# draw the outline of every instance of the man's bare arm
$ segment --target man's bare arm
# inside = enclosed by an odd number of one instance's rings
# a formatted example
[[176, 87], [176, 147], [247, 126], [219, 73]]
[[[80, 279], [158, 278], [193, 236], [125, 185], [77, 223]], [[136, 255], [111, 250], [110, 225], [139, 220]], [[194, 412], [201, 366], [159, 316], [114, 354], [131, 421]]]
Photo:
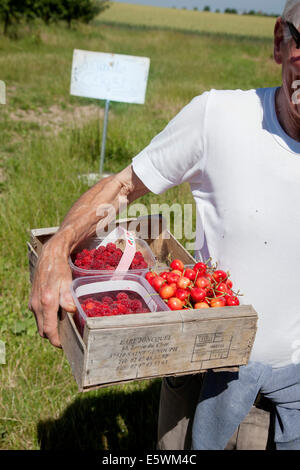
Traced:
[[70, 312], [74, 312], [75, 308], [70, 292], [70, 284], [72, 279], [71, 272], [68, 262], [68, 258], [74, 247], [82, 240], [95, 234], [97, 225], [105, 216], [104, 211], [99, 211], [99, 207], [110, 205], [118, 212], [120, 202], [129, 204], [139, 197], [148, 193], [148, 189], [135, 174], [130, 165], [118, 174], [103, 179], [81, 196], [69, 211], [56, 234], [46, 243], [38, 260], [29, 302], [29, 307], [35, 314], [39, 334], [43, 337], [47, 337], [54, 346], [60, 346], [57, 325], [57, 312], [60, 306]]

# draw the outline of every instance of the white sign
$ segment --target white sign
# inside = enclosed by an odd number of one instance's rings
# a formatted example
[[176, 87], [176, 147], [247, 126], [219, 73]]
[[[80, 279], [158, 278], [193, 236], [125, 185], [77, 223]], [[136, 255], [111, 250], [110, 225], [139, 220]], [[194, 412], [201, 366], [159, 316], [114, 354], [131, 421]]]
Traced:
[[121, 102], [144, 104], [145, 98], [150, 63], [150, 59], [146, 57], [141, 57], [108, 53], [94, 52], [74, 49], [73, 56], [70, 94], [78, 96]]

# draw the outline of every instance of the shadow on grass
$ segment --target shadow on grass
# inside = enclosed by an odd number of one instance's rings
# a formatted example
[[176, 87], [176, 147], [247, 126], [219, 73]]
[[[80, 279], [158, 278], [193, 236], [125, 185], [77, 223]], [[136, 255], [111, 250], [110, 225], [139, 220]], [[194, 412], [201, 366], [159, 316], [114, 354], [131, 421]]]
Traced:
[[149, 381], [149, 385], [140, 390], [128, 391], [128, 386], [120, 387], [112, 387], [95, 392], [91, 392], [86, 395], [82, 394], [70, 405], [58, 419], [54, 420], [40, 421], [37, 426], [38, 439], [41, 450], [63, 450], [67, 449], [80, 450], [152, 450], [156, 449], [158, 412], [161, 380]]

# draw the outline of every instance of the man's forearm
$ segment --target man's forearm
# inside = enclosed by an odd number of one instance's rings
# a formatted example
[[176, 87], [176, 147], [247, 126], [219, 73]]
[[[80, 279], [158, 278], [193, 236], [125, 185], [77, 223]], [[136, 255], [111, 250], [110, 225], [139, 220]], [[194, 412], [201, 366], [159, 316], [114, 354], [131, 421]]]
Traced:
[[143, 195], [147, 188], [140, 187], [140, 183], [129, 166], [121, 172], [117, 174], [103, 179], [80, 197], [67, 214], [55, 236], [51, 238], [54, 243], [65, 253], [70, 253], [76, 245], [86, 238], [93, 236], [96, 232], [97, 226], [100, 221], [105, 219], [105, 225], [110, 221], [107, 217], [107, 212], [105, 208], [109, 207], [114, 209], [114, 214], [118, 213], [121, 203], [123, 207], [137, 197], [141, 191]]
[[59, 305], [69, 312], [74, 312], [76, 308], [71, 297], [70, 286], [72, 279], [71, 271], [68, 262], [68, 256], [79, 242], [92, 235], [96, 232], [97, 224], [103, 219], [103, 229], [110, 220], [106, 218], [107, 213], [102, 209], [110, 205], [114, 210], [114, 215], [118, 212], [120, 204], [124, 205], [145, 194], [149, 191], [134, 173], [130, 165], [121, 172], [113, 176], [103, 179], [80, 197], [67, 214], [57, 233], [45, 244], [37, 264], [29, 304], [29, 308], [35, 313], [39, 334], [49, 339], [53, 345], [59, 346], [60, 342], [57, 327], [57, 313]]
[[86, 238], [95, 234], [97, 225], [101, 219], [106, 215], [98, 209], [102, 206], [112, 205], [118, 212], [119, 199], [122, 193], [122, 184], [115, 176], [111, 176], [102, 180], [81, 196], [66, 215], [55, 237], [55, 241], [59, 243], [66, 251], [71, 252], [76, 245]]

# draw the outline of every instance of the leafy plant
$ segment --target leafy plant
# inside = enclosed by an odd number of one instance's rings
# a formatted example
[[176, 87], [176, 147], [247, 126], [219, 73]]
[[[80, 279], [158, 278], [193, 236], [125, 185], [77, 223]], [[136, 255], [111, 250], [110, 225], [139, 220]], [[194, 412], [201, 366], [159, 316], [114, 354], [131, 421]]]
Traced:
[[3, 31], [4, 35], [7, 35], [9, 26], [20, 21], [21, 17], [25, 14], [27, 1], [19, 0], [1, 0], [0, 5], [0, 18], [4, 26]]
[[66, 21], [70, 29], [73, 20], [80, 21], [84, 23], [88, 23], [96, 16], [109, 7], [109, 0], [24, 0], [1, 0], [0, 7], [0, 19], [3, 23], [4, 27], [3, 31], [4, 35], [8, 35], [8, 30], [11, 25], [19, 23], [21, 19], [30, 20], [36, 18], [41, 18], [47, 26], [52, 22], [60, 20]]
[[[52, 2], [52, 0], [46, 0], [46, 3], [54, 3], [57, 5], [53, 10], [54, 13], [57, 8], [58, 11], [54, 18], [66, 21], [70, 29], [72, 21], [80, 21], [84, 23], [88, 23], [96, 16], [107, 8], [109, 7], [109, 0], [61, 0], [58, 2]], [[42, 4], [45, 1], [40, 0]]]

